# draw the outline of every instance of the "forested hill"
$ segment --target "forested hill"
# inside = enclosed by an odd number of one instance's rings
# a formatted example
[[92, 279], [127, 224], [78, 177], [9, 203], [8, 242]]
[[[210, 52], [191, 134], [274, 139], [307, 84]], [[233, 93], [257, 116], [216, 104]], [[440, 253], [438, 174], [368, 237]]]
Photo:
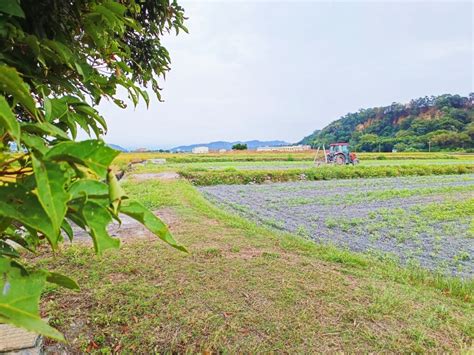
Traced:
[[355, 113], [349, 113], [325, 127], [304, 138], [300, 143], [316, 146], [323, 143], [327, 144], [333, 142], [349, 142], [354, 150], [361, 151], [393, 151], [427, 150], [430, 144], [432, 150], [474, 149], [474, 92], [467, 97], [456, 95], [446, 95], [426, 97], [415, 99], [406, 104], [394, 103], [390, 106], [362, 109]]

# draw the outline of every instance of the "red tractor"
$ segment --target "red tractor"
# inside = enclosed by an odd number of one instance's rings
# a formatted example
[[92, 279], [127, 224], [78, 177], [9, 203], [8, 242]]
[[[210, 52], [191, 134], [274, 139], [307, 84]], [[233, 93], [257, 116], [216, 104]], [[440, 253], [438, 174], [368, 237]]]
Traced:
[[[328, 152], [323, 145], [324, 158], [324, 162], [327, 163], [342, 165], [345, 164], [352, 164], [354, 165], [359, 163], [356, 155], [354, 152], [350, 152], [348, 143], [339, 142], [330, 144]], [[320, 149], [319, 146], [315, 158], [315, 163], [317, 162], [317, 158]]]

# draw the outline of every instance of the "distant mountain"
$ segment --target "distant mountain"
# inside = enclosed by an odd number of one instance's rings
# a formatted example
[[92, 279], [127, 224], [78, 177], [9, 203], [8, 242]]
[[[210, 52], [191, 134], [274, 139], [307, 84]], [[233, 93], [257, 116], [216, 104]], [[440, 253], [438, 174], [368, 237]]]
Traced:
[[336, 142], [349, 142], [353, 149], [360, 151], [381, 151], [388, 152], [394, 150], [400, 151], [433, 150], [474, 149], [474, 92], [467, 97], [447, 94], [438, 96], [424, 97], [412, 100], [407, 104], [393, 103], [388, 106], [362, 109], [354, 113], [349, 113], [320, 130], [316, 130], [310, 135], [301, 140], [299, 144], [309, 144], [314, 146]]
[[207, 143], [187, 145], [188, 146], [179, 146], [171, 149], [172, 152], [180, 151], [183, 152], [188, 152], [192, 151], [192, 149], [196, 147], [200, 147], [204, 146], [209, 148], [209, 150], [217, 150], [224, 149], [228, 150], [232, 149], [233, 145], [238, 143], [247, 144], [248, 149], [255, 149], [259, 147], [272, 146], [276, 146], [289, 145], [290, 143], [283, 141], [278, 140], [270, 141], [266, 141], [253, 140], [249, 141], [234, 141], [236, 142], [219, 141]]
[[113, 144], [109, 144], [107, 145], [113, 149], [123, 152], [127, 152], [128, 150], [118, 145]]

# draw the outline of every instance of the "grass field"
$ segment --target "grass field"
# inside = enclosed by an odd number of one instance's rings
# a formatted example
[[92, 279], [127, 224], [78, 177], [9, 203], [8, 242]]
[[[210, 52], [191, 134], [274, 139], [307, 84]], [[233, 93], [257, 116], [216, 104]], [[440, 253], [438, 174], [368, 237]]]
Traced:
[[77, 245], [66, 247], [56, 255], [44, 254], [41, 262], [57, 270], [74, 276], [82, 286], [81, 294], [53, 288], [44, 295], [43, 308], [51, 318], [51, 323], [66, 333], [69, 345], [49, 343], [49, 350], [120, 352], [148, 351], [161, 352], [213, 351], [234, 352], [299, 352], [326, 351], [457, 352], [471, 348], [474, 333], [473, 282], [447, 278], [418, 269], [401, 268], [393, 261], [319, 245], [300, 237], [259, 227], [244, 219], [227, 213], [209, 203], [187, 182], [178, 180], [169, 182], [151, 181], [138, 183], [133, 181], [123, 184], [128, 192], [165, 217], [177, 239], [188, 247], [190, 254], [178, 252], [149, 237], [141, 238], [126, 237], [122, 250], [109, 252], [103, 257], [96, 257], [89, 246]]
[[[81, 237], [74, 245], [65, 245], [56, 255], [43, 252], [33, 261], [74, 277], [83, 289], [78, 293], [51, 286], [43, 296], [42, 311], [52, 324], [65, 333], [68, 344], [47, 341], [47, 351], [120, 353], [147, 352], [240, 352], [244, 353], [267, 352], [299, 353], [320, 352], [468, 352], [472, 350], [474, 335], [474, 281], [472, 277], [472, 239], [473, 193], [472, 156], [422, 154], [388, 156], [382, 160], [372, 156], [358, 168], [372, 173], [371, 177], [352, 180], [309, 181], [252, 185], [223, 185], [198, 188], [184, 179], [158, 180], [159, 173], [182, 170], [210, 178], [228, 176], [227, 184], [235, 176], [266, 176], [270, 172], [284, 176], [297, 172], [312, 173], [303, 159], [285, 160], [281, 154], [266, 154], [261, 161], [245, 161], [256, 154], [238, 153], [228, 159], [239, 161], [222, 162], [210, 155], [204, 158], [214, 160], [183, 163], [180, 159], [202, 159], [191, 155], [177, 155], [178, 160], [165, 165], [149, 164], [135, 166], [121, 183], [128, 194], [142, 202], [165, 220], [177, 240], [188, 247], [188, 254], [169, 248], [136, 225], [125, 226], [116, 235], [124, 242], [120, 251], [109, 251], [102, 257], [94, 255], [89, 240]], [[367, 240], [375, 246], [389, 245], [402, 251], [417, 242], [423, 262], [406, 263], [388, 253], [352, 248], [350, 242], [362, 240], [367, 233], [372, 233]], [[461, 175], [413, 176], [372, 179], [374, 171], [395, 174], [399, 169], [434, 172], [465, 172]], [[118, 166], [125, 166], [129, 161], [157, 157], [154, 153], [120, 155]], [[353, 167], [337, 167], [327, 170], [332, 177], [341, 178], [354, 173]], [[449, 259], [446, 268], [430, 267], [431, 257], [442, 262], [446, 255]], [[150, 173], [151, 180], [134, 179], [139, 173]], [[334, 243], [321, 243], [323, 238], [334, 238]], [[348, 217], [332, 219], [335, 214]]]

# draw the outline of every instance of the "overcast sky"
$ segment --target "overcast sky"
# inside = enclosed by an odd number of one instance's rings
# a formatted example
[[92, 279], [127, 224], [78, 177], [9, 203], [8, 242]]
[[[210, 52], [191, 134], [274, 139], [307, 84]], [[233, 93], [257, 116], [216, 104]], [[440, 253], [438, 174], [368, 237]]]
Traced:
[[363, 108], [386, 105], [395, 101], [406, 102], [415, 97], [448, 93], [468, 94], [473, 88], [473, 2], [432, 2], [392, 1], [388, 2], [252, 1], [200, 1], [180, 0], [180, 4], [186, 9], [190, 33], [166, 37], [164, 41], [172, 56], [172, 69], [163, 85], [164, 104], [153, 100], [149, 109], [143, 104], [136, 109], [121, 110], [109, 103], [101, 104], [101, 110], [110, 125], [105, 141], [128, 147], [166, 147], [219, 140], [269, 140], [278, 139], [294, 142], [347, 113]]

